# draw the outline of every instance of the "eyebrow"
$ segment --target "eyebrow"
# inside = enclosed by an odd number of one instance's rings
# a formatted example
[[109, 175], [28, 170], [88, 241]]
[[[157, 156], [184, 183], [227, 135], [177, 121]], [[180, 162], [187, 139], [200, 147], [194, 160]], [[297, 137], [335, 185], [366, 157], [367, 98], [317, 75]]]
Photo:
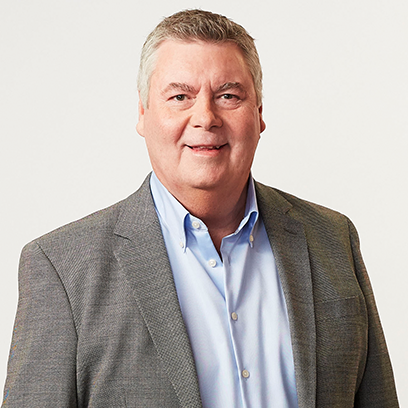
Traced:
[[[172, 82], [164, 89], [163, 93], [165, 93], [169, 91], [178, 91], [192, 93], [196, 93], [196, 89], [193, 87], [185, 83], [176, 82]], [[216, 90], [216, 93], [223, 92], [230, 90], [234, 90], [235, 89], [240, 91], [246, 93], [245, 89], [240, 82], [226, 82], [218, 87]]]
[[216, 91], [216, 93], [232, 90], [236, 89], [242, 92], [246, 93], [245, 89], [240, 82], [227, 82], [220, 86]]
[[186, 83], [172, 82], [164, 89], [163, 93], [165, 93], [169, 91], [177, 91], [193, 93], [195, 92], [195, 88], [190, 86], [187, 84]]

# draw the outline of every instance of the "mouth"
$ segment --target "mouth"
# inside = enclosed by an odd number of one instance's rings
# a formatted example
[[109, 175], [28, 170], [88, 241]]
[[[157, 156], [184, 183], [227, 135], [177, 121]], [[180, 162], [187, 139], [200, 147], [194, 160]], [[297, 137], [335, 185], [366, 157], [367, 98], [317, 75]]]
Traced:
[[219, 150], [225, 146], [227, 145], [225, 144], [221, 145], [193, 145], [195, 146], [185, 145], [188, 147], [193, 150], [198, 151], [204, 151]]

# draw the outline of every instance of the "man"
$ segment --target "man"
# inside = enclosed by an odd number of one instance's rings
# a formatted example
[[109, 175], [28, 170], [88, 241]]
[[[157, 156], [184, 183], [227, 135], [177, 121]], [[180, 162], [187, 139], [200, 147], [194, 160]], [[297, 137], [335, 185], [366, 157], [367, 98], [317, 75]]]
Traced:
[[222, 16], [192, 9], [168, 17], [151, 33], [143, 47], [138, 85], [140, 93], [138, 132], [145, 138], [153, 170], [139, 190], [124, 201], [35, 240], [23, 249], [20, 272], [20, 294], [3, 407], [342, 407], [398, 407], [392, 371], [370, 284], [361, 258], [356, 230], [346, 216], [254, 182], [249, 172], [260, 134], [266, 128], [262, 118], [261, 68], [253, 40], [243, 28]]

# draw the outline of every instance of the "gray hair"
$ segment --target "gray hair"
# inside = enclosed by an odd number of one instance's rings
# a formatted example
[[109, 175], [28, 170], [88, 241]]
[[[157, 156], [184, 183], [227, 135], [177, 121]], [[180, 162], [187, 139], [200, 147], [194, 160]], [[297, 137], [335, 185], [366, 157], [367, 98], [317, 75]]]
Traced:
[[242, 51], [246, 63], [253, 79], [258, 105], [262, 104], [262, 69], [260, 63], [258, 54], [253, 39], [243, 27], [224, 16], [210, 12], [196, 9], [178, 12], [166, 18], [156, 26], [156, 28], [150, 33], [145, 42], [142, 49], [137, 84], [143, 106], [147, 107], [151, 76], [155, 67], [157, 56], [156, 52], [164, 40], [171, 39], [185, 41], [202, 41], [215, 43], [232, 42], [236, 43]]

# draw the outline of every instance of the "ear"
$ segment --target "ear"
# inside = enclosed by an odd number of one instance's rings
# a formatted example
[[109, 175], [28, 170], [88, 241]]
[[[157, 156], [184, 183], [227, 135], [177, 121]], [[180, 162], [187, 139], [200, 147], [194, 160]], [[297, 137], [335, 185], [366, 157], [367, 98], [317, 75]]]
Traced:
[[140, 92], [139, 91], [139, 96], [138, 111], [139, 115], [138, 122], [136, 126], [136, 129], [140, 136], [144, 137], [144, 118], [145, 110], [140, 96]]
[[259, 110], [260, 129], [260, 133], [261, 133], [266, 129], [266, 125], [264, 121], [263, 120], [262, 114], [263, 106], [264, 105], [260, 105]]

